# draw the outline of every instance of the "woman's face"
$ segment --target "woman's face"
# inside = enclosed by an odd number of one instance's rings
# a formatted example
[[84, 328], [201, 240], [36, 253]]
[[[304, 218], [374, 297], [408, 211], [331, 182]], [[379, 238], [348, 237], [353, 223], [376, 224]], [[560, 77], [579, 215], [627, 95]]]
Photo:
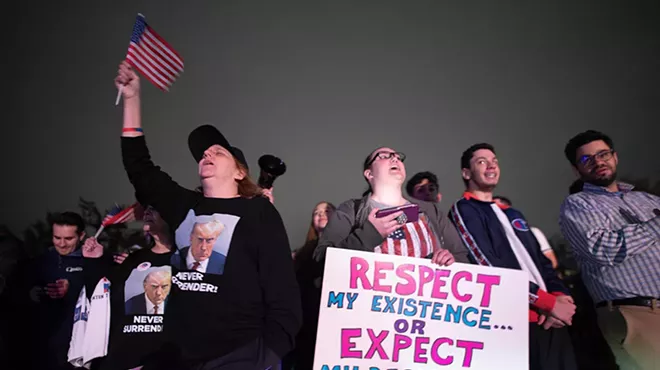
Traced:
[[317, 205], [313, 213], [313, 226], [316, 231], [320, 232], [326, 227], [330, 214], [332, 211], [326, 202], [321, 204]]
[[153, 208], [149, 206], [145, 209], [143, 219], [143, 231], [153, 235], [158, 234], [166, 229], [165, 221], [161, 218], [160, 214]]

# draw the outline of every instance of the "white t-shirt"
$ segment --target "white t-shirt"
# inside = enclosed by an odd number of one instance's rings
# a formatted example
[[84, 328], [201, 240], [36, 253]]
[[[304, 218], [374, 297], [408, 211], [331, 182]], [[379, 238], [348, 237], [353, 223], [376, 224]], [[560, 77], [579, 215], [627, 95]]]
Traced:
[[536, 238], [540, 246], [540, 250], [544, 253], [547, 251], [552, 251], [552, 248], [547, 239], [541, 230], [535, 227], [531, 227], [532, 232]]

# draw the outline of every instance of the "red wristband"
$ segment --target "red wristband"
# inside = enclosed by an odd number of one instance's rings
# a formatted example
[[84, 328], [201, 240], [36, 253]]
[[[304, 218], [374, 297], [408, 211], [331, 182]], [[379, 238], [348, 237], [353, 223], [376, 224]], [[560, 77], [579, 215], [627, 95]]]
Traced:
[[143, 133], [143, 129], [141, 128], [122, 128], [122, 132], [138, 132]]

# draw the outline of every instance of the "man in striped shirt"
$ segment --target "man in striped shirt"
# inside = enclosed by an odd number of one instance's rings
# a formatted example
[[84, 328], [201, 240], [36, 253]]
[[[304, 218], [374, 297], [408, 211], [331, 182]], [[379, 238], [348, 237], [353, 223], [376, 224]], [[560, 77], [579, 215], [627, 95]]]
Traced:
[[571, 195], [563, 202], [560, 215], [560, 226], [565, 237], [572, 246], [575, 257], [581, 268], [583, 280], [597, 306], [598, 322], [622, 369], [660, 369], [660, 265], [660, 198], [643, 192], [633, 191], [633, 186], [616, 180], [618, 159], [612, 140], [605, 134], [590, 130], [573, 137], [565, 147], [565, 155], [584, 184], [582, 191]]

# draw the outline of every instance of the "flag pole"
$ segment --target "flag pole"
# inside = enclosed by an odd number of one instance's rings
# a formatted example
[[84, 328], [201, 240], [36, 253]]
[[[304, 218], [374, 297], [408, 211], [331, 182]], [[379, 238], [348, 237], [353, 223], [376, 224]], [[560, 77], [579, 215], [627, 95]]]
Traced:
[[121, 98], [123, 87], [123, 85], [120, 85], [116, 98], [115, 105], [116, 106], [118, 105]]
[[96, 239], [98, 239], [99, 236], [104, 229], [104, 225], [102, 224], [96, 233], [94, 237]]

